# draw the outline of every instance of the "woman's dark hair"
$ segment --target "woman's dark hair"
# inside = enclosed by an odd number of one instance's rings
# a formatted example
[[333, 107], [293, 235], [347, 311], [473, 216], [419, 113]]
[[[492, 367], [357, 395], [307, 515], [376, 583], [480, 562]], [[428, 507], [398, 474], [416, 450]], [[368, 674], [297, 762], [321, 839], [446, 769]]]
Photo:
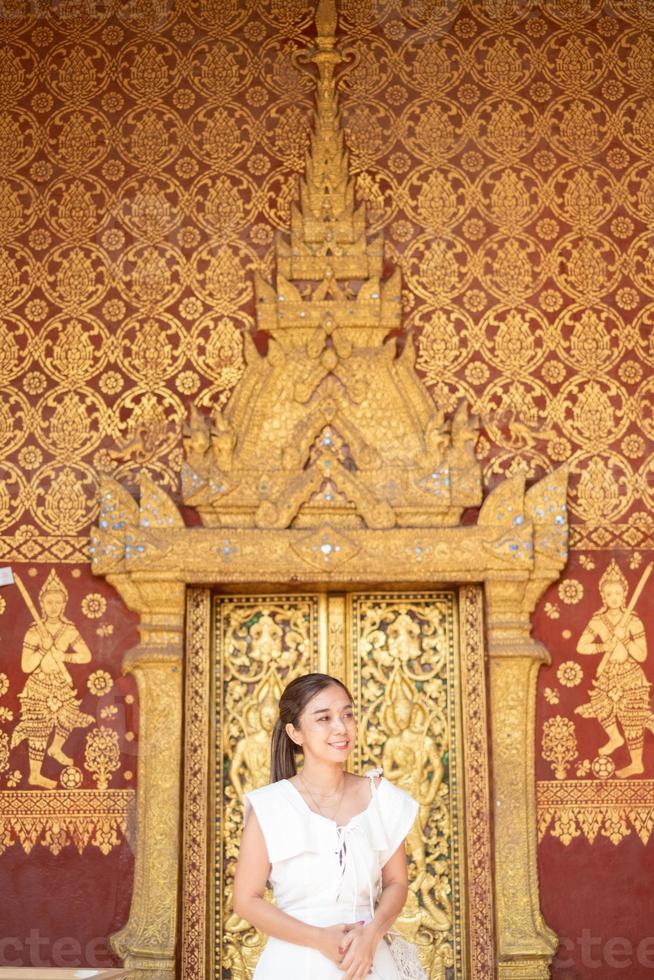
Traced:
[[321, 673], [311, 673], [296, 678], [289, 683], [283, 692], [279, 704], [279, 717], [275, 724], [272, 735], [271, 752], [271, 781], [274, 782], [291, 777], [297, 773], [296, 754], [302, 750], [288, 735], [285, 729], [289, 723], [297, 728], [301, 714], [309, 701], [321, 691], [332, 685], [339, 685], [351, 700], [351, 694], [345, 685], [339, 680], [329, 675]]

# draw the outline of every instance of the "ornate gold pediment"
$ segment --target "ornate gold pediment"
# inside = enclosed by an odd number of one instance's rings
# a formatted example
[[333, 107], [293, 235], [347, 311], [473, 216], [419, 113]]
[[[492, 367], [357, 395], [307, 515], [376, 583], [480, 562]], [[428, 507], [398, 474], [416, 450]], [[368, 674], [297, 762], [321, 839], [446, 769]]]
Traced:
[[334, 70], [342, 60], [331, 35], [318, 33], [317, 46], [306, 58], [318, 70], [316, 119], [299, 202], [292, 207], [290, 236], [277, 236], [277, 275], [273, 285], [256, 276], [256, 325], [267, 337], [267, 351], [261, 355], [251, 338], [245, 338], [246, 371], [226, 407], [207, 419], [194, 409], [185, 430], [186, 459], [182, 475], [183, 502], [197, 508], [206, 526], [267, 528], [316, 527], [326, 522], [338, 526], [375, 528], [455, 526], [464, 508], [481, 503], [481, 473], [474, 452], [478, 424], [462, 404], [451, 420], [435, 404], [416, 373], [413, 339], [401, 334], [401, 278], [399, 269], [383, 277], [383, 239], [368, 239], [364, 204], [356, 207], [339, 118]]

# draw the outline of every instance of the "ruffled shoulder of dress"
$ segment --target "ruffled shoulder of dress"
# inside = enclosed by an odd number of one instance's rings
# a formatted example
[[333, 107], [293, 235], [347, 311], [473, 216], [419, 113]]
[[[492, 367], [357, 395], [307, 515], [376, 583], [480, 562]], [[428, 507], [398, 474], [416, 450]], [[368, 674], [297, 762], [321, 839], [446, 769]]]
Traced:
[[410, 794], [396, 786], [386, 778], [382, 778], [377, 788], [371, 805], [365, 815], [373, 848], [380, 852], [382, 865], [396, 851], [412, 827], [418, 811], [418, 803]]
[[320, 853], [332, 850], [334, 846], [329, 822], [312, 811], [305, 803], [298, 791], [288, 780], [281, 780], [250, 792], [245, 797], [247, 814], [249, 805], [254, 810], [265, 840], [271, 864], [291, 858], [306, 852]]

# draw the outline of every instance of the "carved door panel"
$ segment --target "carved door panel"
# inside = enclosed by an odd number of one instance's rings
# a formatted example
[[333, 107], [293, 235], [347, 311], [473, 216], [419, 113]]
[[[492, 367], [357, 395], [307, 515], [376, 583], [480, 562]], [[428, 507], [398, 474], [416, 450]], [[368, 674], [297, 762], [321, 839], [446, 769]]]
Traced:
[[[357, 773], [380, 765], [387, 777], [420, 801], [419, 815], [407, 841], [411, 885], [408, 900], [397, 927], [418, 945], [430, 980], [492, 977], [492, 921], [486, 737], [480, 590], [469, 588], [458, 595], [457, 590], [221, 596], [213, 598], [213, 673], [205, 678], [212, 718], [208, 759], [209, 831], [206, 852], [206, 902], [183, 908], [182, 967], [185, 980], [215, 977], [249, 980], [265, 940], [231, 911], [231, 886], [242, 822], [244, 793], [269, 781], [269, 745], [278, 699], [285, 684], [299, 674], [319, 670], [341, 678], [351, 689], [359, 723], [359, 739], [350, 764]], [[202, 837], [196, 806], [189, 821], [186, 801], [185, 877], [197, 874], [198, 836]], [[468, 889], [466, 879], [466, 852], [473, 845], [476, 857], [475, 889]], [[193, 673], [187, 688], [187, 750], [194, 716]], [[202, 719], [198, 713], [194, 742], [201, 738]], [[465, 808], [473, 784], [476, 804]], [[204, 930], [196, 925], [198, 915], [206, 917]]]

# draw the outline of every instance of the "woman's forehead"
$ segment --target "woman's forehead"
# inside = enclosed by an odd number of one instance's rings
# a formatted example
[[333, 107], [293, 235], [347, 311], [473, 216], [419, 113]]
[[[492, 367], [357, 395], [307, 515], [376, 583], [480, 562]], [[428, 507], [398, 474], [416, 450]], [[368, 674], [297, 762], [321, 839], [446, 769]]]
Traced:
[[311, 698], [307, 703], [305, 710], [311, 712], [322, 709], [333, 709], [351, 704], [351, 700], [347, 692], [338, 685], [329, 685]]

